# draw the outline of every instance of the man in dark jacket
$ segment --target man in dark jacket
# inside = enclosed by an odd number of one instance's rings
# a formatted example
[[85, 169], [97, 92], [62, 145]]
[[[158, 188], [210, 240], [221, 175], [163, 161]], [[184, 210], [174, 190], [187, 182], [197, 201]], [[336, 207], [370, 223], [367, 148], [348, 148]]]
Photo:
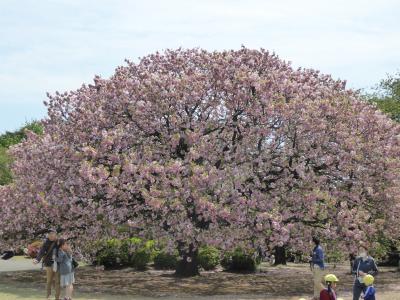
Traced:
[[355, 260], [353, 264], [352, 272], [355, 277], [355, 281], [353, 287], [353, 300], [359, 300], [361, 293], [366, 291], [366, 286], [363, 282], [364, 275], [370, 274], [375, 277], [378, 271], [376, 264], [373, 258], [368, 255], [367, 249], [363, 244], [359, 248], [359, 256]]
[[46, 285], [47, 293], [47, 299], [50, 299], [51, 292], [51, 288], [54, 281], [55, 289], [55, 298], [56, 300], [60, 299], [60, 275], [58, 271], [54, 273], [53, 264], [54, 263], [53, 256], [53, 250], [57, 248], [57, 234], [55, 230], [50, 230], [41, 248], [38, 253], [37, 257], [33, 260], [34, 264], [38, 264], [41, 260], [43, 265], [46, 269], [46, 275], [47, 281]]

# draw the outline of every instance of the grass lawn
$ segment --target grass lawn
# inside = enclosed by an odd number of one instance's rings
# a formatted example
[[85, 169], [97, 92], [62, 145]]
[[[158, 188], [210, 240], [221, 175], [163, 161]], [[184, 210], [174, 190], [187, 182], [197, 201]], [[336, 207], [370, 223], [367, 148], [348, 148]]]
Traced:
[[[43, 290], [39, 290], [35, 288], [10, 286], [6, 286], [0, 283], [0, 300], [41, 300], [45, 299], [45, 292], [43, 288]], [[144, 299], [142, 298], [123, 297], [112, 295], [114, 296], [104, 295], [83, 295], [77, 292], [77, 295], [72, 299], [77, 300], [103, 300], [108, 299], [117, 300], [140, 299]]]

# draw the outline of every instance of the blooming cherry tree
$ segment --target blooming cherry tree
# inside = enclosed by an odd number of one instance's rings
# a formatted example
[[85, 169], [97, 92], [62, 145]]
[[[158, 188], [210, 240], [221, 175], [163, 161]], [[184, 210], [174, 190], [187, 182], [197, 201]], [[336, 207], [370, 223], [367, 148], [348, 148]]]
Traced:
[[133, 233], [167, 241], [168, 249], [178, 249], [182, 259], [177, 269], [178, 275], [192, 275], [198, 272], [196, 257], [198, 247], [204, 243], [229, 250], [239, 245], [244, 248], [272, 250], [278, 247], [289, 247], [295, 250], [306, 251], [312, 234], [316, 234], [337, 244], [345, 251], [353, 249], [361, 240], [373, 246], [377, 236], [383, 232], [391, 238], [399, 237], [400, 189], [400, 127], [371, 106], [359, 100], [355, 92], [345, 89], [345, 83], [310, 69], [295, 69], [268, 51], [243, 48], [237, 51], [209, 52], [202, 50], [171, 50], [146, 56], [136, 64], [128, 61], [126, 66], [118, 68], [110, 79], [95, 77], [94, 84], [84, 85], [79, 90], [49, 95], [48, 116], [44, 121], [45, 132], [40, 136], [31, 133], [26, 141], [13, 148], [15, 183], [1, 189], [0, 235], [2, 243], [13, 244], [32, 238], [50, 226], [56, 226], [75, 241], [77, 248], [87, 251], [94, 241], [106, 237], [121, 237]]

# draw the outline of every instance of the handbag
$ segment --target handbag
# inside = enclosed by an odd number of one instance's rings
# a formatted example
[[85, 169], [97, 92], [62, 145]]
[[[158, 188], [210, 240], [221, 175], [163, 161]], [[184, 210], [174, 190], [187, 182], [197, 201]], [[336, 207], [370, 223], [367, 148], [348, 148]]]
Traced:
[[55, 255], [54, 252], [52, 256], [53, 262], [52, 269], [55, 274], [58, 270], [58, 264], [56, 260], [56, 256], [58, 255], [58, 248], [56, 251], [57, 252]]
[[55, 274], [58, 270], [58, 264], [55, 260], [53, 263], [52, 269]]

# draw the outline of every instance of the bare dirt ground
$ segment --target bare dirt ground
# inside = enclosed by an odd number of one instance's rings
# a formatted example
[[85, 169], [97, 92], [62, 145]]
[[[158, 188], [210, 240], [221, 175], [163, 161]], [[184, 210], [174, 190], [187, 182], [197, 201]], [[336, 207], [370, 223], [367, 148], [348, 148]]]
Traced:
[[[280, 267], [273, 267], [263, 264], [257, 273], [247, 274], [231, 273], [218, 270], [214, 272], [202, 272], [200, 276], [189, 278], [175, 278], [172, 271], [158, 271], [151, 268], [143, 273], [129, 269], [106, 271], [93, 267], [88, 266], [77, 268], [75, 289], [84, 297], [75, 299], [111, 299], [115, 300], [136, 299], [199, 299], [247, 299], [292, 300], [302, 297], [309, 299], [312, 294], [312, 276], [307, 264], [292, 264]], [[36, 293], [43, 289], [44, 282], [44, 273], [37, 269], [21, 271], [3, 270], [0, 264], [0, 300], [29, 299], [38, 299], [40, 298], [11, 297], [13, 290], [17, 290], [22, 295], [24, 291], [30, 290]], [[379, 275], [376, 279], [377, 299], [388, 300], [400, 300], [400, 273], [394, 268], [381, 268]], [[348, 265], [340, 265], [335, 268], [329, 266], [327, 272], [334, 273], [339, 277], [340, 281], [337, 294], [345, 299], [350, 299], [353, 278], [348, 273]], [[1, 291], [7, 288], [8, 298], [1, 298]]]

